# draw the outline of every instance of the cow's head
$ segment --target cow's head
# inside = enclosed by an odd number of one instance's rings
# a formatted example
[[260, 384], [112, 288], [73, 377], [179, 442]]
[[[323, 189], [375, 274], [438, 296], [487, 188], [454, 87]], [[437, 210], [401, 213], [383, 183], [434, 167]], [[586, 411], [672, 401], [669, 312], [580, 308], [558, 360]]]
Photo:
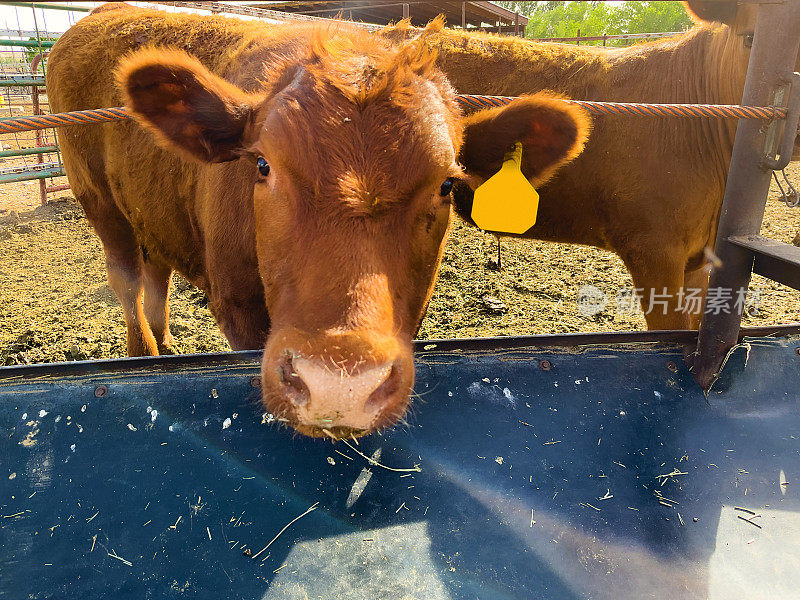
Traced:
[[[723, 69], [734, 70], [730, 72], [720, 70], [720, 76], [737, 84], [736, 92], [730, 102], [739, 104], [753, 40], [758, 9], [758, 4], [741, 4], [736, 0], [689, 0], [684, 3], [696, 23], [718, 23], [728, 27], [728, 35], [718, 35], [714, 41], [717, 47], [709, 50], [709, 56], [722, 56], [726, 64], [721, 65]], [[797, 126], [793, 156], [792, 160], [800, 160], [800, 122]], [[798, 53], [794, 70], [800, 73], [800, 53]]]
[[[152, 49], [140, 51], [127, 59], [118, 69], [118, 81], [136, 118], [155, 133], [163, 144], [204, 163], [238, 159], [249, 162], [252, 176], [229, 185], [250, 187], [253, 195], [258, 263], [271, 322], [262, 365], [263, 402], [268, 410], [306, 435], [366, 433], [392, 425], [405, 415], [414, 379], [412, 342], [431, 294], [451, 216], [451, 181], [466, 176], [458, 162], [460, 147], [475, 148], [473, 169], [490, 170], [496, 161], [492, 148], [513, 145], [517, 130], [485, 126], [509, 109], [518, 121], [528, 121], [527, 134], [540, 137], [537, 168], [546, 170], [573, 153], [582, 136], [570, 110], [551, 106], [551, 100], [532, 98], [513, 107], [471, 117], [465, 130], [452, 88], [433, 66], [434, 56], [417, 41], [395, 47], [365, 32], [317, 32], [297, 57], [291, 57], [279, 66], [266, 64], [256, 90], [248, 93], [215, 75], [187, 53]], [[554, 121], [572, 123], [572, 143], [549, 143]]]

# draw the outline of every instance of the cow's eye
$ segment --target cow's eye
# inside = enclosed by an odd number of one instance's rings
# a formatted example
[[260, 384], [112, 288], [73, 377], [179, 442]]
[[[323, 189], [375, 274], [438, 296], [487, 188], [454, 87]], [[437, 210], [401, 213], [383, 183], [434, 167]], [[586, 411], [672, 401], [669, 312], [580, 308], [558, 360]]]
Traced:
[[450, 194], [452, 190], [453, 186], [453, 182], [452, 178], [448, 178], [441, 184], [440, 191], [440, 196], [446, 196]]
[[270, 166], [264, 157], [259, 157], [257, 161], [257, 167], [259, 172], [261, 176], [268, 176], [270, 172]]

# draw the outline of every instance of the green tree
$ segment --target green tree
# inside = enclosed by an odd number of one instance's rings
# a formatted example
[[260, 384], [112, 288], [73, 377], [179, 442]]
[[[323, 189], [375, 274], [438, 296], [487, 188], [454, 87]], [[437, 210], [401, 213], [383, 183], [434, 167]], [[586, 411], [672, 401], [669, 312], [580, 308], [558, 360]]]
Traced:
[[[688, 29], [692, 23], [682, 4], [678, 2], [667, 2], [629, 1], [614, 5], [601, 1], [595, 0], [586, 2], [570, 1], [563, 2], [551, 1], [527, 2], [498, 2], [503, 6], [528, 17], [529, 21], [526, 30], [526, 37], [533, 38], [564, 37], [575, 37], [579, 29], [581, 36], [595, 36], [636, 33], [680, 31]], [[613, 41], [620, 45], [625, 45], [625, 41]]]
[[[29, 64], [33, 61], [34, 57], [39, 54], [40, 50], [37, 48], [25, 48], [26, 59]], [[41, 36], [39, 41], [50, 41], [52, 42], [57, 40], [59, 36], [53, 36], [47, 37]], [[49, 52], [49, 48], [44, 48], [42, 49], [46, 62], [47, 53]], [[37, 66], [37, 71], [42, 71], [43, 67], [41, 64]], [[32, 37], [28, 39], [35, 42], [37, 39]]]
[[682, 4], [678, 2], [625, 2], [619, 9], [630, 33], [682, 31], [692, 27], [692, 20]]

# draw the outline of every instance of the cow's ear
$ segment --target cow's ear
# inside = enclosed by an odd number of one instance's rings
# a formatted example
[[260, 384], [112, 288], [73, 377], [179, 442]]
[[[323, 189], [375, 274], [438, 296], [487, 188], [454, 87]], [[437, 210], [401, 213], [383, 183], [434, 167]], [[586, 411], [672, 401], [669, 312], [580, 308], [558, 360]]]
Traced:
[[693, 16], [695, 21], [708, 22], [717, 22], [729, 25], [733, 25], [736, 19], [738, 11], [738, 0], [687, 0], [684, 3], [689, 13]]
[[135, 52], [122, 60], [116, 71], [116, 79], [128, 107], [140, 123], [155, 132], [161, 143], [196, 159], [207, 162], [222, 162], [238, 158], [247, 144], [246, 135], [251, 127], [256, 101], [254, 97], [210, 72], [195, 58], [183, 51], [156, 49], [145, 49]]
[[481, 111], [465, 118], [464, 139], [459, 161], [467, 173], [485, 180], [499, 170], [505, 157], [519, 141], [523, 145], [522, 172], [535, 187], [551, 177], [559, 168], [579, 155], [583, 148], [591, 128], [590, 119], [586, 112], [576, 106], [565, 103], [561, 98], [544, 93], [522, 97], [505, 106]]

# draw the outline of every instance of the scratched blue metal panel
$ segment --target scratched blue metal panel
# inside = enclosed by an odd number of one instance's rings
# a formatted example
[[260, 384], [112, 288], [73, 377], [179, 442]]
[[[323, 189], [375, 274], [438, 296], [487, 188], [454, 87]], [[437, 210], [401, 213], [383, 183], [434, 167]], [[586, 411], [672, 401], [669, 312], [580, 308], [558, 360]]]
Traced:
[[[0, 369], [0, 598], [453, 598], [791, 598], [800, 588], [800, 413], [797, 338], [760, 339], [738, 350], [727, 363], [721, 382], [706, 401], [683, 366], [679, 346], [636, 344], [595, 345], [564, 349], [509, 348], [491, 351], [432, 348], [418, 355], [418, 395], [408, 426], [349, 444], [387, 467], [420, 471], [391, 471], [369, 463], [346, 444], [299, 437], [264, 418], [250, 379], [258, 374], [257, 353]], [[291, 524], [264, 550], [282, 528], [313, 505], [317, 508]], [[94, 395], [101, 384], [109, 389], [105, 396]]]

